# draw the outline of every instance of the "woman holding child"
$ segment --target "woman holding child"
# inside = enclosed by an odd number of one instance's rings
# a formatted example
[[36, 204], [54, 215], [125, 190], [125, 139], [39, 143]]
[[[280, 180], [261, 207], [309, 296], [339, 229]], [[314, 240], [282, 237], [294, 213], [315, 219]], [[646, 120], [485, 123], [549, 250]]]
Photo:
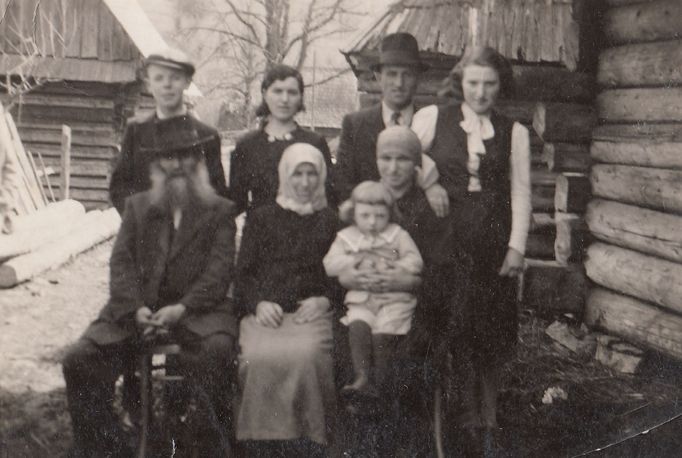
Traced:
[[435, 160], [440, 176], [439, 183], [447, 190], [450, 202], [448, 231], [452, 234], [453, 247], [460, 257], [459, 284], [442, 283], [453, 287], [451, 298], [445, 305], [449, 311], [449, 326], [437, 337], [456, 358], [458, 367], [453, 369], [465, 379], [461, 412], [457, 424], [476, 439], [482, 431], [487, 442], [497, 427], [496, 413], [499, 376], [501, 367], [513, 354], [517, 336], [517, 321], [515, 301], [515, 277], [522, 272], [525, 247], [531, 214], [529, 133], [525, 127], [499, 113], [495, 108], [499, 96], [508, 97], [513, 94], [513, 77], [510, 63], [493, 49], [476, 47], [467, 50], [450, 75], [453, 90], [461, 102], [424, 108], [414, 117], [413, 128], [420, 137], [424, 149]]

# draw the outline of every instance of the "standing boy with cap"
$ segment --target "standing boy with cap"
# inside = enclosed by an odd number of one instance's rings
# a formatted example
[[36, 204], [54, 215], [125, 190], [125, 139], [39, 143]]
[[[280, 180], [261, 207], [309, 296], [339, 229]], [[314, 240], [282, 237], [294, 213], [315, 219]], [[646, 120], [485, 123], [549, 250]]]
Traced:
[[[376, 161], [376, 144], [379, 133], [389, 126], [398, 125], [410, 126], [415, 112], [414, 98], [416, 94], [420, 76], [428, 67], [420, 58], [417, 41], [410, 33], [396, 33], [385, 36], [381, 43], [379, 60], [372, 68], [383, 92], [381, 104], [346, 115], [343, 120], [335, 173], [341, 200], [348, 198], [354, 186], [363, 181], [379, 179]], [[448, 201], [446, 191], [437, 183], [438, 175], [434, 162], [425, 155], [422, 159], [422, 173], [418, 176], [419, 185], [424, 189], [430, 204], [439, 216], [443, 216], [447, 213]]]
[[182, 117], [188, 119], [192, 127], [189, 133], [195, 143], [203, 145], [203, 151], [211, 184], [219, 195], [226, 196], [227, 190], [221, 161], [220, 144], [220, 136], [215, 129], [202, 123], [188, 113], [184, 101], [184, 90], [188, 88], [195, 70], [194, 66], [185, 54], [177, 49], [167, 48], [151, 54], [145, 59], [144, 68], [146, 85], [154, 99], [156, 108], [153, 114], [141, 120], [131, 119], [126, 127], [119, 156], [110, 181], [110, 199], [119, 212], [123, 212], [125, 199], [135, 193], [147, 190], [150, 186], [149, 171], [150, 156], [149, 151], [162, 130], [164, 124], [175, 118]]

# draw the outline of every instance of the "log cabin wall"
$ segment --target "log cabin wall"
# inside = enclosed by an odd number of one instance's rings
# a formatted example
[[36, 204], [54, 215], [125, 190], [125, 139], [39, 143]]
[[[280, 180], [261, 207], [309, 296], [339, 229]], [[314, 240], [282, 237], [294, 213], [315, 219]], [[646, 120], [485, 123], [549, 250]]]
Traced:
[[437, 96], [444, 78], [460, 58], [467, 45], [481, 44], [493, 47], [512, 61], [517, 91], [513, 99], [501, 100], [498, 106], [501, 112], [527, 126], [531, 134], [533, 223], [527, 246], [528, 266], [524, 280], [523, 297], [525, 305], [546, 312], [567, 311], [582, 313], [587, 289], [582, 260], [588, 233], [583, 216], [590, 195], [588, 175], [591, 163], [589, 149], [593, 129], [597, 121], [594, 105], [595, 90], [594, 39], [597, 11], [586, 1], [509, 0], [450, 1], [409, 0], [391, 10], [346, 52], [346, 56], [358, 79], [360, 106], [366, 107], [380, 102], [380, 89], [369, 68], [378, 56], [377, 49], [382, 37], [389, 33], [401, 31], [412, 33], [418, 40], [422, 57], [431, 66], [421, 79], [416, 102], [418, 107], [434, 103], [446, 103], [449, 99]]
[[0, 92], [0, 102], [14, 104], [11, 111], [26, 149], [32, 152], [36, 163], [40, 168], [38, 152], [47, 167], [54, 169], [56, 173], [50, 176], [55, 196], [59, 200], [59, 180], [61, 124], [72, 127], [71, 197], [82, 202], [88, 209], [108, 206], [108, 186], [112, 163], [117, 152], [126, 119], [134, 114], [135, 105], [139, 104], [141, 83], [137, 73], [142, 57], [138, 48], [116, 17], [103, 0], [0, 0], [0, 11], [4, 12], [0, 26], [0, 77], [4, 81], [8, 72], [16, 82], [21, 73], [31, 81], [40, 81], [36, 88], [19, 97]]
[[600, 91], [596, 101], [600, 125], [594, 130], [590, 153], [594, 162], [590, 178], [594, 197], [588, 206], [586, 222], [596, 242], [589, 247], [586, 268], [587, 274], [594, 284], [588, 295], [585, 319], [593, 327], [625, 338], [637, 344], [682, 360], [682, 2], [675, 0], [634, 1], [630, 0], [608, 0], [604, 17], [603, 30], [607, 46], [600, 54], [597, 77]]
[[[22, 96], [20, 103], [14, 106], [11, 112], [14, 118], [25, 149], [31, 152], [38, 167], [43, 163], [54, 171], [49, 178], [55, 198], [60, 201], [61, 124], [67, 124], [72, 130], [70, 197], [81, 202], [88, 209], [109, 207], [108, 186], [114, 160], [118, 152], [125, 120], [133, 114], [134, 102], [138, 84], [119, 85], [87, 82], [63, 82], [47, 84], [29, 94]], [[47, 182], [43, 180], [45, 191], [49, 197], [50, 191]]]

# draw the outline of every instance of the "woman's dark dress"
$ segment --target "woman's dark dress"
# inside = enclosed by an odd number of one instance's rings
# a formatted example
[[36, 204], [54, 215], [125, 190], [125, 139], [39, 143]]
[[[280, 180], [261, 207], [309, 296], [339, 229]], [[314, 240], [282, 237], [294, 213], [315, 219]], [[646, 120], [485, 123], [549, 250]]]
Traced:
[[330, 206], [334, 206], [336, 202], [332, 177], [332, 165], [330, 152], [325, 139], [320, 135], [297, 126], [295, 130], [291, 132], [291, 139], [269, 141], [268, 134], [262, 129], [252, 131], [248, 133], [238, 141], [231, 156], [230, 167], [228, 197], [236, 203], [238, 212], [249, 210], [274, 202], [277, 195], [279, 181], [278, 174], [278, 166], [284, 150], [293, 143], [308, 143], [319, 149], [324, 156], [327, 167], [326, 194]]
[[[298, 301], [314, 296], [325, 296], [331, 298], [333, 287], [326, 275], [322, 261], [335, 236], [338, 226], [336, 213], [328, 207], [310, 215], [300, 215], [273, 203], [253, 210], [247, 219], [241, 250], [238, 257], [235, 290], [235, 301], [243, 318], [240, 325], [239, 375], [242, 391], [237, 414], [237, 440], [289, 440], [306, 438], [323, 445], [328, 441], [328, 427], [335, 403], [332, 355], [332, 323], [331, 312], [309, 323], [299, 324], [293, 322], [293, 314], [298, 306]], [[282, 324], [276, 329], [258, 325], [253, 314], [259, 301], [270, 301], [279, 304], [285, 312]]]
[[451, 288], [452, 295], [448, 305], [449, 321], [446, 336], [458, 353], [470, 352], [470, 358], [490, 364], [508, 359], [515, 347], [517, 336], [517, 316], [515, 302], [515, 279], [498, 275], [507, 252], [511, 228], [511, 202], [510, 165], [512, 121], [494, 112], [491, 118], [496, 136], [484, 142], [487, 153], [480, 158], [479, 176], [482, 192], [469, 192], [467, 188], [469, 181], [467, 135], [460, 126], [463, 117], [459, 103], [439, 107], [435, 136], [430, 155], [436, 163], [440, 176], [439, 182], [446, 190], [450, 199], [449, 226], [450, 236], [459, 259], [459, 268], [454, 282], [443, 278], [445, 291]]

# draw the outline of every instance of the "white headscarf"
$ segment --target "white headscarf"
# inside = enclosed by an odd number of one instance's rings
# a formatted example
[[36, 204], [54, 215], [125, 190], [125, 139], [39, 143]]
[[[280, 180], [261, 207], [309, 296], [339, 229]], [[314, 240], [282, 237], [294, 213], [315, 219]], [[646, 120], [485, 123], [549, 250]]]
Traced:
[[[276, 202], [283, 208], [293, 211], [301, 215], [311, 214], [326, 207], [327, 203], [325, 192], [325, 185], [327, 173], [327, 167], [322, 153], [315, 147], [306, 143], [294, 143], [285, 149], [278, 166], [279, 186]], [[303, 163], [310, 163], [314, 167], [318, 174], [319, 179], [317, 188], [313, 190], [312, 197], [309, 202], [303, 203], [299, 201], [290, 182], [290, 179], [298, 165]]]

